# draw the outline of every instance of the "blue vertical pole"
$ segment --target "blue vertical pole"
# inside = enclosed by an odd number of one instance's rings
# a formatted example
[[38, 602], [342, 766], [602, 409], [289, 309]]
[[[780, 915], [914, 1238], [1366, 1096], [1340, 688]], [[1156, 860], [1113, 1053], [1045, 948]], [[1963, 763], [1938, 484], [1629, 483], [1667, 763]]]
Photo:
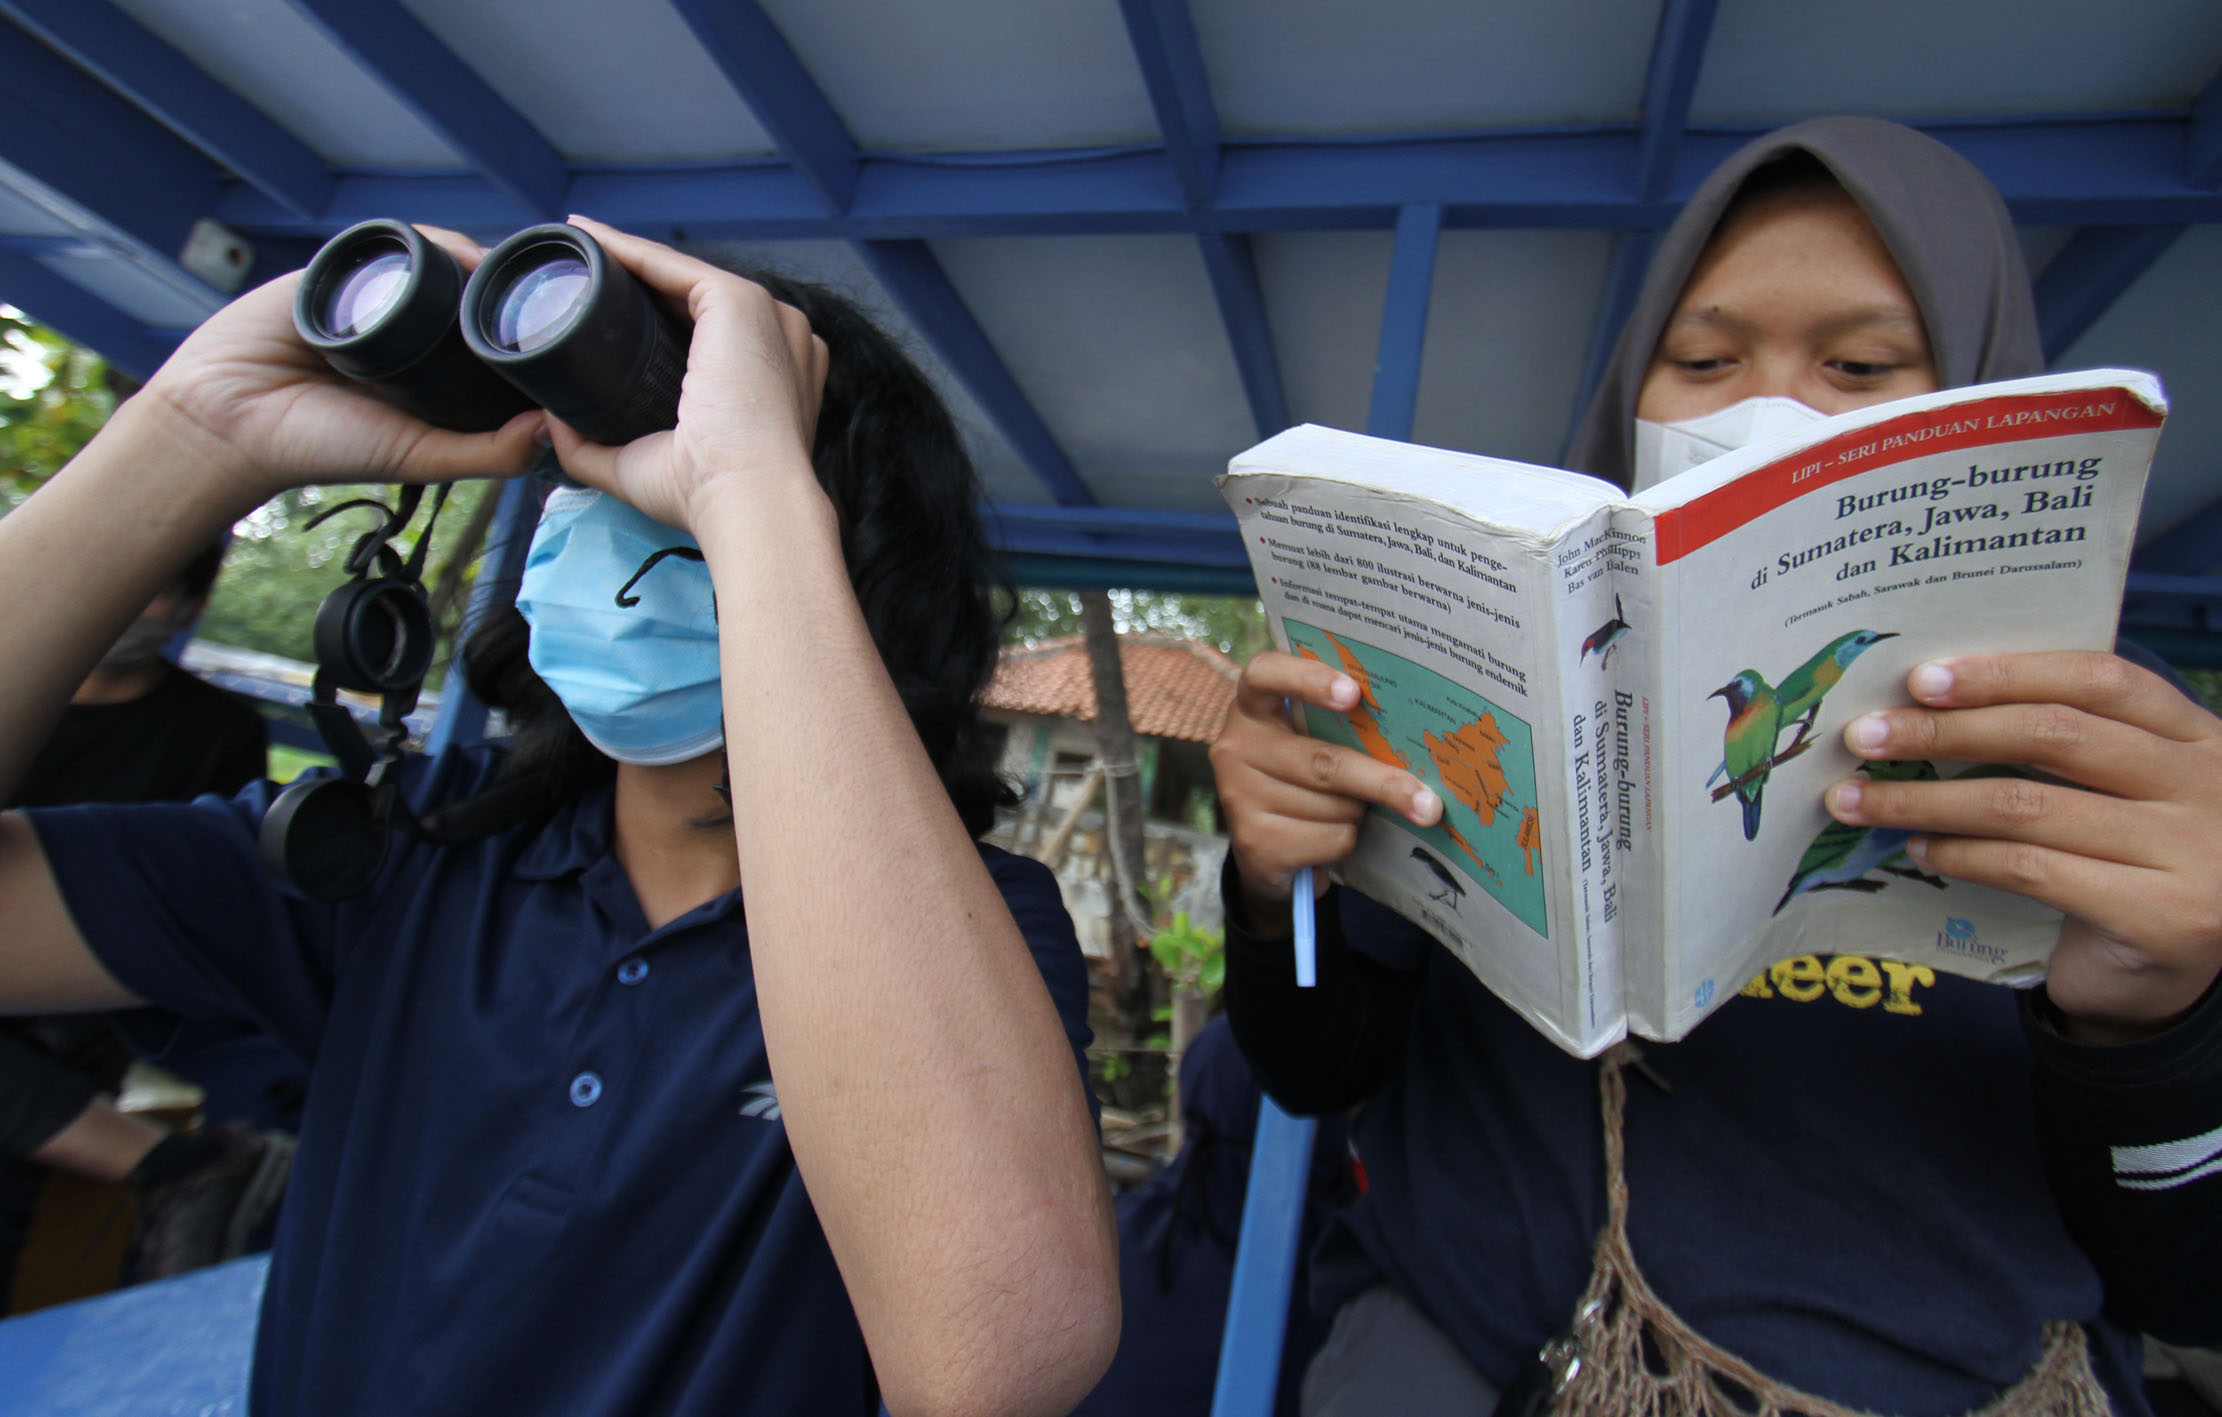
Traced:
[[547, 488], [542, 479], [516, 476], [502, 486], [494, 524], [456, 643], [438, 712], [424, 749], [435, 756], [450, 746], [477, 742], [485, 736], [488, 708], [469, 688], [460, 670], [461, 648], [486, 614], [512, 602]]
[[1312, 1119], [1291, 1117], [1268, 1098], [1262, 1097], [1212, 1407], [1214, 1417], [1268, 1417], [1274, 1406], [1316, 1122]]
[[[1316, 1122], [1311, 1119], [1291, 1117], [1266, 1097], [1261, 1102], [1213, 1403], [1213, 1417], [1267, 1417], [1274, 1406]], [[1440, 205], [1405, 206], [1399, 213], [1367, 426], [1368, 434], [1402, 440], [1411, 437], [1442, 212]], [[1308, 880], [1297, 888], [1309, 904]]]

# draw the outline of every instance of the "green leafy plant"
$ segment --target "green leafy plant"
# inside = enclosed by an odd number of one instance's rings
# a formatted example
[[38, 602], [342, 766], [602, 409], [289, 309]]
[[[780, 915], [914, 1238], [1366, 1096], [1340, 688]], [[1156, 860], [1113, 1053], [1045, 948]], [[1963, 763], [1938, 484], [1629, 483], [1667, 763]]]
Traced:
[[1207, 999], [1219, 992], [1225, 980], [1224, 929], [1207, 929], [1196, 926], [1185, 911], [1176, 912], [1171, 925], [1158, 931], [1149, 942], [1150, 953], [1166, 974], [1176, 991]]

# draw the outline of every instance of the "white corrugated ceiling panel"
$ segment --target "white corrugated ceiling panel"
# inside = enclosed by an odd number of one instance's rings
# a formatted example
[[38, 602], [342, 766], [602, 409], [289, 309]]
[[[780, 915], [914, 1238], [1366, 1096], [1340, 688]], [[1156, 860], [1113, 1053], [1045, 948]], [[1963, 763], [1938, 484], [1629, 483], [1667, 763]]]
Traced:
[[848, 242], [800, 241], [794, 242], [695, 242], [686, 248], [711, 258], [763, 269], [821, 284], [855, 301], [885, 331], [902, 345], [935, 385], [955, 417], [988, 497], [998, 502], [1039, 503], [1048, 500], [1040, 484], [956, 378], [948, 370], [901, 309], [888, 296]]
[[890, 5], [871, 0], [766, 0], [764, 7], [862, 148], [889, 151], [972, 151], [1075, 147], [1157, 141], [1157, 124], [1118, 8], [1111, 0], [972, 0], [959, 4]]
[[443, 140], [329, 40], [322, 31], [283, 0], [111, 0], [119, 8], [180, 51], [212, 77], [247, 99], [336, 166], [373, 169], [442, 169], [463, 165]]
[[1489, 0], [1372, 0], [1193, 0], [1195, 23], [1224, 131], [1231, 135], [1369, 134], [1635, 119], [1659, 11], [1656, 0]]
[[2127, 7], [2025, 0], [1875, 0], [1856, 6], [1784, 3], [1780, 0], [1722, 0], [1693, 104], [1693, 120], [1777, 123], [1828, 112], [1854, 112], [1889, 117], [2076, 113], [2186, 105], [2222, 63], [2222, 13], [2211, 0], [2144, 0]]
[[1200, 254], [1189, 237], [1142, 236], [964, 240], [933, 243], [935, 252], [1019, 383], [1083, 479], [1105, 505], [1222, 512], [1224, 505], [1211, 483], [1231, 453], [1257, 440], [1236, 368]]
[[1413, 435], [1421, 443], [1554, 466], [1559, 459], [1600, 295], [1614, 249], [1613, 238], [1605, 232], [1444, 232], [1439, 245]]
[[2216, 464], [2216, 448], [2222, 448], [2222, 345], [2216, 338], [2213, 313], [2222, 309], [2222, 227], [2191, 227], [2057, 362], [2062, 369], [2123, 365], [2156, 371], [2170, 394], [2171, 406], [2141, 518], [2140, 540], [2152, 538], [2215, 500], [2222, 487]]
[[466, 6], [448, 0], [402, 0], [403, 4], [561, 152], [573, 161], [642, 163], [679, 162], [768, 155], [775, 146], [687, 25], [664, 0], [484, 0]]

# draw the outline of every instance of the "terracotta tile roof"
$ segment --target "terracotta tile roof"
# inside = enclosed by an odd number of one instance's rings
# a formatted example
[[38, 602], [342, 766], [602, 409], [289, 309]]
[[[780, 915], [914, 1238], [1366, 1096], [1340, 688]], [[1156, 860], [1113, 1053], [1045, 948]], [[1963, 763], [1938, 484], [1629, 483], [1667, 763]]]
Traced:
[[[1130, 716], [1137, 734], [1207, 743], [1215, 737], [1232, 700], [1239, 670], [1233, 660], [1210, 644], [1154, 635], [1121, 635], [1120, 648]], [[1085, 645], [1077, 635], [1026, 646], [1006, 646], [984, 702], [989, 708], [1093, 721], [1097, 707]]]

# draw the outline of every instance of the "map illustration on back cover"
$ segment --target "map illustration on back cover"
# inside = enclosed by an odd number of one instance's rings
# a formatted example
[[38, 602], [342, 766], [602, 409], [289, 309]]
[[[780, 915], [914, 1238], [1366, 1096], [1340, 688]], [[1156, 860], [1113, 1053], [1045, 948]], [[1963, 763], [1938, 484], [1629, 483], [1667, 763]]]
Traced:
[[1315, 736], [1353, 748], [1415, 774], [1437, 792], [1446, 807], [1441, 825], [1411, 830], [1422, 840], [1411, 853], [1413, 881], [1432, 899], [1459, 911], [1469, 886], [1486, 892], [1538, 934], [1548, 939], [1533, 739], [1530, 725], [1493, 702], [1390, 651], [1292, 620], [1285, 622], [1292, 651], [1342, 669], [1361, 686], [1360, 704], [1348, 715], [1312, 714], [1308, 725]]

